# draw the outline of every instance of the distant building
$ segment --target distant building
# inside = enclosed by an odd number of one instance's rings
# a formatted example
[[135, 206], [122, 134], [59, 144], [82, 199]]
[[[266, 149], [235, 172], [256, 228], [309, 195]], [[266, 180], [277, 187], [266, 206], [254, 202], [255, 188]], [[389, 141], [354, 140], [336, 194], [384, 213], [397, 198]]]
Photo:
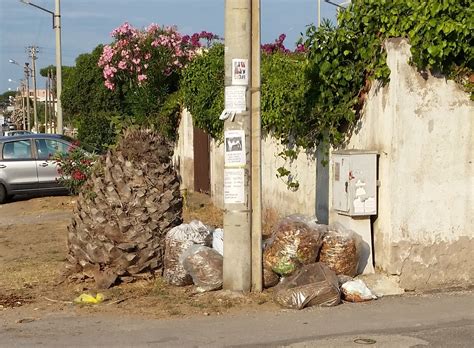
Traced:
[[[36, 97], [38, 102], [45, 102], [46, 100], [46, 89], [37, 89], [36, 92]], [[32, 100], [34, 97], [34, 90], [32, 89], [29, 90], [29, 95]], [[22, 91], [22, 96], [25, 97], [26, 97], [26, 91]], [[55, 102], [55, 99], [54, 100]]]

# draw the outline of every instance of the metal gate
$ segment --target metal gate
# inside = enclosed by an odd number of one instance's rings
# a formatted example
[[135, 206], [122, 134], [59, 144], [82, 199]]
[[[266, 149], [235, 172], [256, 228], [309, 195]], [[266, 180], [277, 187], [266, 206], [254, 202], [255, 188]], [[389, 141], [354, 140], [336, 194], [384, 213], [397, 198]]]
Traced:
[[208, 193], [210, 192], [210, 137], [205, 132], [198, 128], [194, 127], [193, 137], [194, 159], [194, 190], [199, 192]]

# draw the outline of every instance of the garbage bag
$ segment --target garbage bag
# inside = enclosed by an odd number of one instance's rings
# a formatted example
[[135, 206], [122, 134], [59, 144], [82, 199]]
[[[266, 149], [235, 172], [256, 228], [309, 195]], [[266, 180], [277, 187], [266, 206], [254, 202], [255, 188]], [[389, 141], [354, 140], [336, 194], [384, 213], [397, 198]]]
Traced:
[[263, 287], [265, 288], [269, 288], [274, 286], [277, 285], [280, 279], [280, 277], [268, 267], [264, 266], [263, 269]]
[[193, 283], [192, 278], [185, 270], [179, 260], [183, 252], [193, 245], [199, 245], [210, 246], [212, 242], [212, 233], [209, 228], [200, 221], [194, 220], [187, 224], [182, 224], [170, 230], [165, 237], [164, 273], [163, 274], [164, 279], [170, 284], [177, 286], [191, 285]]
[[212, 248], [219, 252], [222, 256], [223, 255], [224, 249], [224, 244], [223, 240], [224, 236], [224, 230], [220, 228], [218, 228], [214, 230], [213, 235]]
[[180, 260], [184, 268], [191, 276], [194, 283], [197, 287], [197, 292], [203, 292], [217, 290], [222, 287], [223, 277], [223, 257], [215, 249], [200, 245], [191, 246], [181, 255]]
[[346, 282], [341, 286], [341, 290], [343, 295], [343, 297], [346, 301], [353, 302], [360, 302], [372, 300], [377, 299], [377, 296], [372, 293], [371, 291], [361, 279], [357, 279], [350, 281]]
[[283, 276], [289, 275], [302, 265], [309, 264], [315, 262], [322, 242], [322, 239], [327, 228], [327, 225], [320, 225], [316, 223], [310, 218], [300, 215], [292, 215], [281, 220], [273, 232], [272, 237], [267, 241], [264, 252], [264, 264], [275, 272]]
[[295, 309], [301, 309], [307, 306], [322, 306], [327, 307], [339, 304], [341, 296], [338, 284], [338, 279], [335, 273], [322, 263], [318, 262], [304, 266], [289, 277], [282, 279], [280, 283], [274, 289], [274, 298], [276, 302], [285, 307]]
[[323, 239], [319, 260], [329, 266], [329, 268], [336, 272], [337, 276], [341, 274], [353, 277], [356, 276], [360, 258], [360, 254], [362, 243], [362, 237], [353, 231], [347, 229], [339, 223], [334, 224], [329, 226], [328, 230]]

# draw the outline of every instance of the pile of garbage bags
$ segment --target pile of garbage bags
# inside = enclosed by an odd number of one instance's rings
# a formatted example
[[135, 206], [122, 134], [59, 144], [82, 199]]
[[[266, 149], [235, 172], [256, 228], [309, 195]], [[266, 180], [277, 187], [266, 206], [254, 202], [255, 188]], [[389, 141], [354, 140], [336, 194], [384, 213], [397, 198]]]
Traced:
[[[263, 284], [265, 288], [272, 288], [275, 301], [286, 308], [301, 309], [308, 306], [334, 306], [340, 303], [342, 299], [353, 302], [367, 301], [376, 298], [360, 279], [352, 279], [357, 275], [363, 239], [356, 233], [339, 224], [328, 225], [318, 224], [316, 219], [300, 215], [291, 215], [282, 219], [273, 230], [271, 237], [263, 244]], [[191, 223], [179, 225], [168, 232], [165, 239], [164, 278], [171, 285], [182, 286], [195, 284], [197, 293], [221, 289], [223, 276], [224, 230], [211, 228], [194, 219]]]
[[263, 256], [264, 269], [263, 280], [264, 288], [274, 287], [274, 298], [276, 302], [287, 308], [301, 309], [307, 306], [334, 306], [340, 303], [342, 299], [353, 302], [372, 300], [374, 296], [361, 280], [352, 280], [357, 274], [359, 265], [362, 243], [362, 237], [338, 223], [329, 226], [319, 224], [313, 219], [299, 215], [291, 215], [281, 220], [274, 230], [270, 238], [265, 244]]
[[201, 221], [194, 220], [187, 224], [182, 224], [171, 229], [167, 234], [165, 238], [165, 244], [164, 267], [163, 277], [169, 284], [177, 286], [196, 285], [196, 291], [201, 292], [215, 290], [222, 288], [223, 252], [223, 233], [222, 229], [218, 229], [214, 230], [208, 226], [204, 225]]

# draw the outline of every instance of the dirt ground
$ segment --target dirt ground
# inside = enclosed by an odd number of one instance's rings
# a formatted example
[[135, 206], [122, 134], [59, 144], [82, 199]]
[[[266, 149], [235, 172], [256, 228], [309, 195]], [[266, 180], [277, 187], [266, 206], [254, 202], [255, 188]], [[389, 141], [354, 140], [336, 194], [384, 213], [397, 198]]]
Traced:
[[[94, 283], [60, 283], [61, 273], [64, 268], [67, 251], [67, 227], [77, 197], [67, 196], [55, 196], [50, 197], [22, 198], [0, 206], [0, 311], [21, 310], [25, 317], [36, 315], [40, 312], [51, 312], [74, 308], [81, 313], [95, 312], [117, 314], [133, 314], [158, 318], [195, 315], [213, 315], [231, 312], [273, 310], [278, 308], [272, 303], [270, 293], [238, 295], [222, 291], [199, 294], [194, 294], [192, 286], [178, 288], [165, 284], [161, 278], [117, 286], [101, 292], [105, 297], [105, 301], [97, 305], [73, 305], [73, 299], [83, 293], [95, 295]], [[222, 212], [211, 204], [208, 196], [200, 194], [187, 195], [184, 216], [185, 222], [196, 218], [211, 226], [222, 226]]]

